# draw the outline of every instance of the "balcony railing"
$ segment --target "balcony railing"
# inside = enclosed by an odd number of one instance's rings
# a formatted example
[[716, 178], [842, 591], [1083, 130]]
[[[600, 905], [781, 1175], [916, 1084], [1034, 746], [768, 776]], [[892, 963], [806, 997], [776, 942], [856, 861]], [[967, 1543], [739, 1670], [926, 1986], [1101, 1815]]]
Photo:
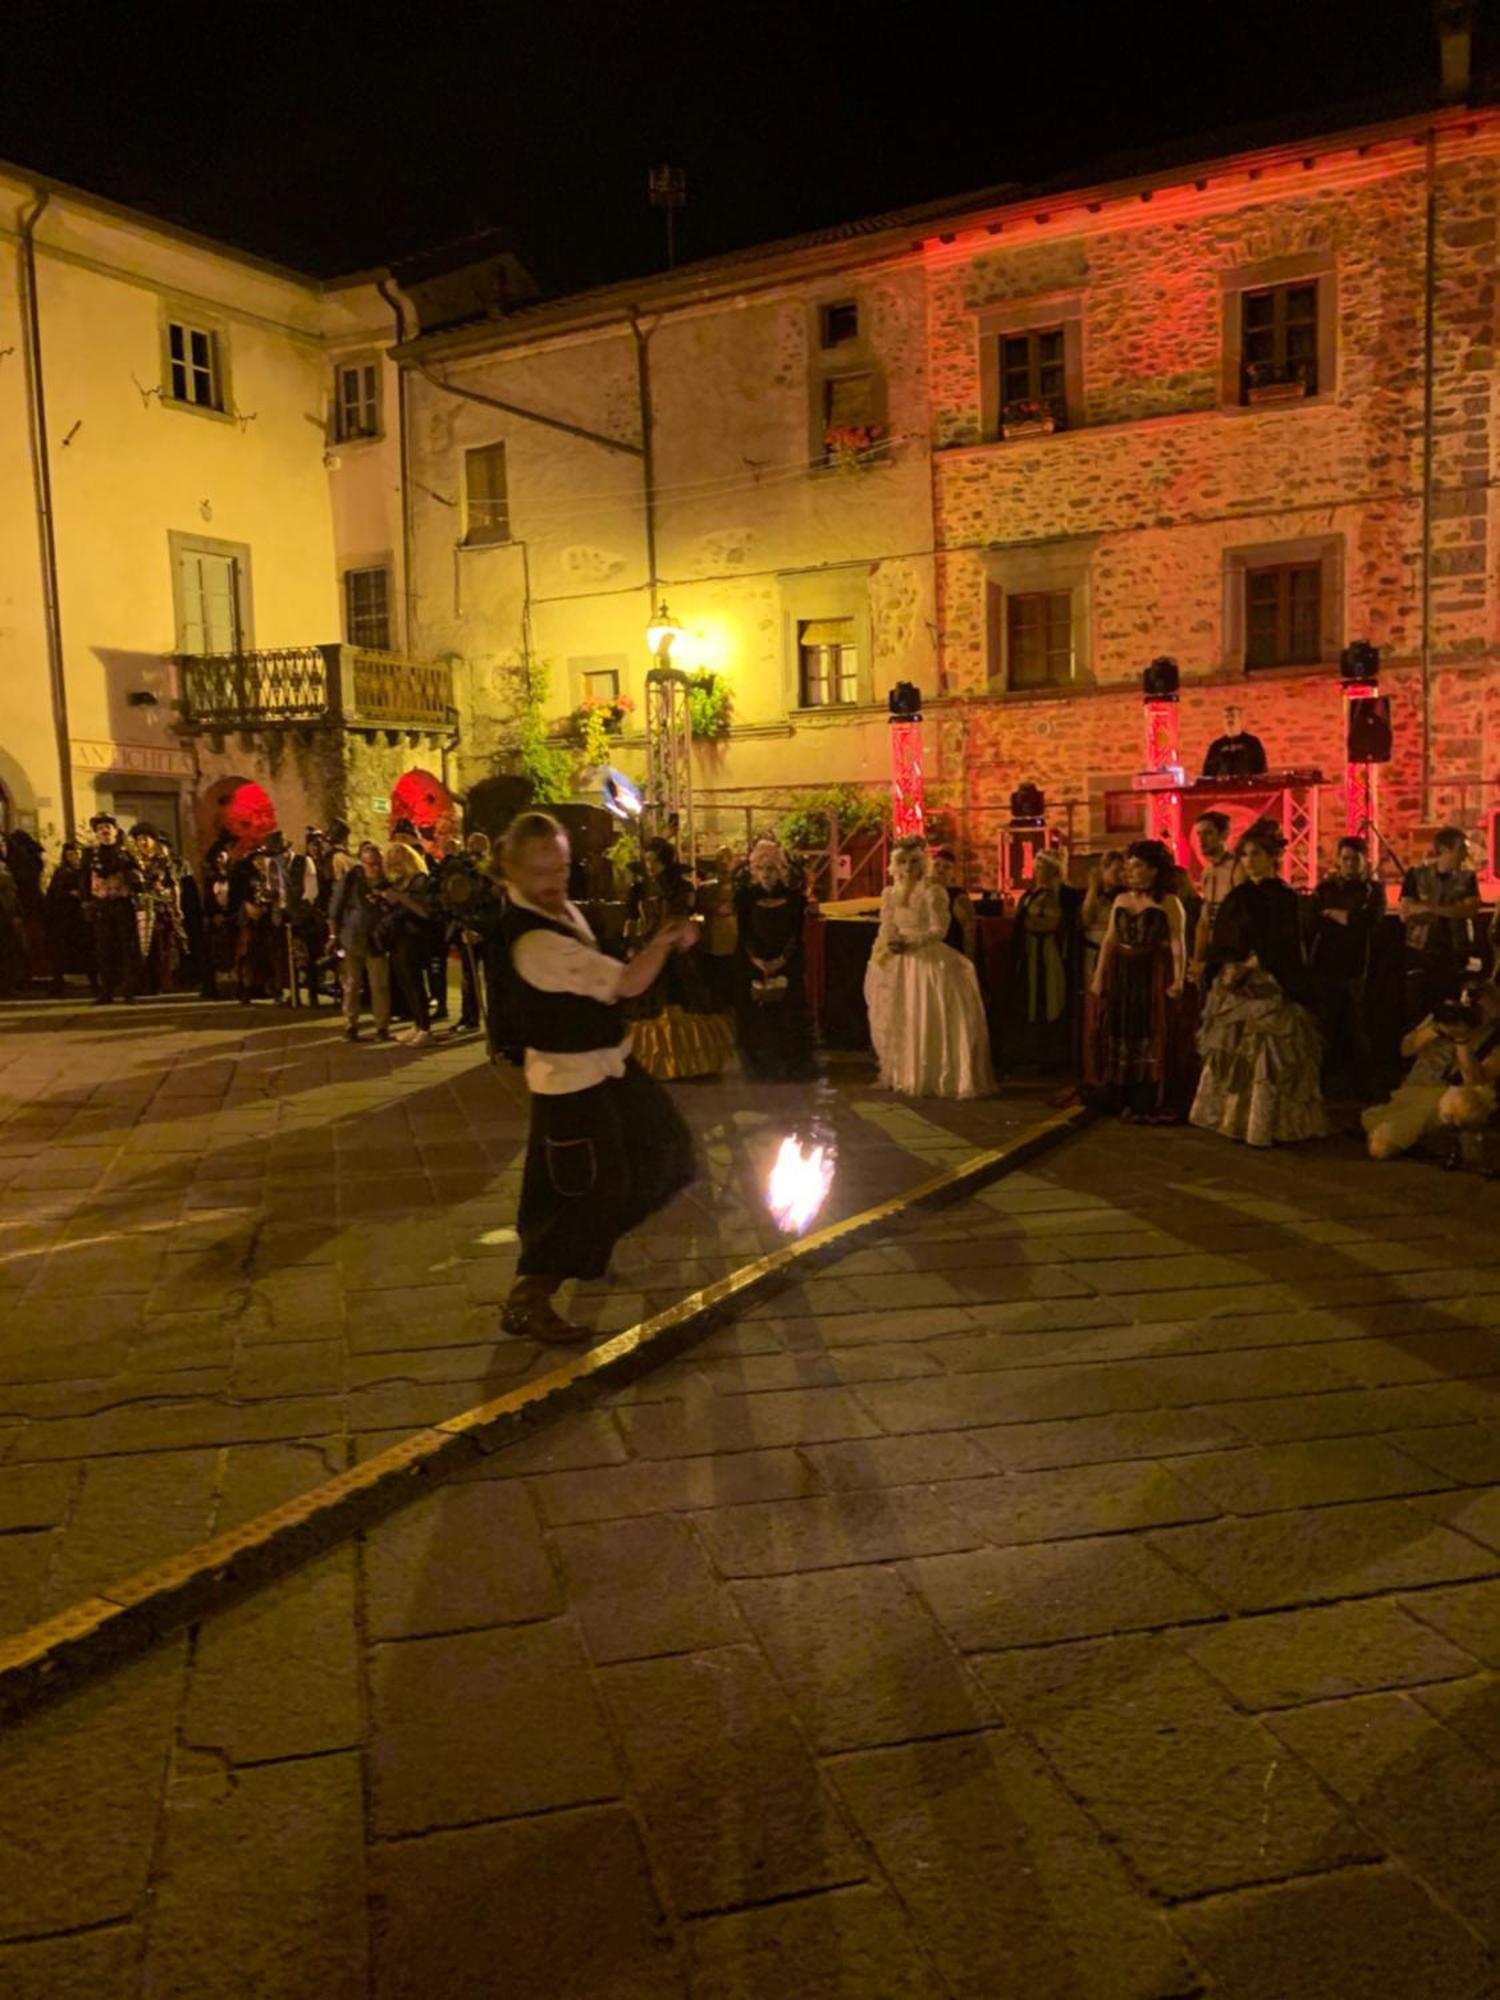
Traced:
[[205, 728], [238, 728], [282, 725], [446, 729], [454, 711], [451, 667], [343, 644], [173, 657], [181, 677], [182, 711], [185, 721]]

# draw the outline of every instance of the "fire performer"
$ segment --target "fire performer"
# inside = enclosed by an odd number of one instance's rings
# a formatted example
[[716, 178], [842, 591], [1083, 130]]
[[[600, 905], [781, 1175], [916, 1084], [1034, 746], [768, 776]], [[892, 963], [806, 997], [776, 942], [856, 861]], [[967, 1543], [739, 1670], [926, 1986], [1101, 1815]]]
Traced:
[[665, 1091], [633, 1061], [621, 1002], [649, 989], [673, 953], [690, 948], [697, 935], [692, 920], [666, 922], [627, 965], [600, 951], [585, 919], [567, 897], [571, 853], [565, 830], [552, 816], [531, 810], [513, 820], [503, 840], [503, 863], [508, 896], [505, 924], [525, 1046], [525, 1076], [531, 1092], [531, 1124], [517, 1224], [521, 1248], [517, 1275], [500, 1317], [504, 1331], [543, 1342], [578, 1342], [591, 1336], [559, 1315], [551, 1301], [564, 1280], [601, 1278], [619, 1237], [657, 1211], [696, 1177], [691, 1135]]

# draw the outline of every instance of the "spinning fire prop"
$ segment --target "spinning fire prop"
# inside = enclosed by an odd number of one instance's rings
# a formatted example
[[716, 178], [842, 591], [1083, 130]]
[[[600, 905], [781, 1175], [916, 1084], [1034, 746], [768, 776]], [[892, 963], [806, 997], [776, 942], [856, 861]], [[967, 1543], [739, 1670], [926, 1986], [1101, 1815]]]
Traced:
[[767, 1182], [768, 1208], [781, 1230], [791, 1234], [802, 1234], [818, 1215], [833, 1185], [837, 1153], [832, 1143], [814, 1139], [805, 1145], [795, 1135], [784, 1138]]

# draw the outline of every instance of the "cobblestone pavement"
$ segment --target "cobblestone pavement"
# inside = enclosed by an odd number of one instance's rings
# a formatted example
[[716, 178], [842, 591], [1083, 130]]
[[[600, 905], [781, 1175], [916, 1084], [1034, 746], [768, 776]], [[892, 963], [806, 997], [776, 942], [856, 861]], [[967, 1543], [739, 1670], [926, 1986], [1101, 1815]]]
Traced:
[[[1199, 1993], [1283, 2000], [1494, 2000], [1500, 1979], [1500, 1191], [1416, 1165], [1368, 1168], [1348, 1141], [1263, 1157], [1199, 1134], [1097, 1126], [962, 1206], [912, 1221], [597, 1408], [577, 1413], [250, 1600], [13, 1727], [0, 1741], [0, 1991], [10, 1998], [687, 2000], [1160, 2000]], [[479, 1268], [518, 1132], [515, 1096], [459, 1052], [418, 1059], [336, 1048], [260, 1017], [142, 1041], [138, 1067], [82, 1029], [72, 1050], [6, 1040], [9, 1079], [69, 1093], [48, 1145], [19, 1163], [28, 1302], [49, 1295], [57, 1341], [118, 1340], [123, 1370], [175, 1296], [149, 1255], [115, 1334], [87, 1331], [88, 1294], [46, 1288], [60, 1251], [30, 1207], [48, 1192], [90, 1209], [132, 1196], [133, 1134], [257, 1112], [268, 1130], [223, 1130], [160, 1183], [149, 1146], [136, 1209], [193, 1228], [200, 1208], [255, 1206], [261, 1225], [230, 1301], [254, 1351], [443, 1354]], [[310, 1431], [167, 1437], [79, 1430], [91, 1459], [18, 1454], [79, 1412], [23, 1413], [9, 1430], [0, 1554], [43, 1544], [78, 1576], [108, 1533], [153, 1515], [146, 1473], [180, 1497], [168, 1460], [201, 1459], [220, 1527], [302, 1489]], [[858, 1206], [1014, 1112], [896, 1106], [847, 1090], [846, 1204]], [[715, 1256], [753, 1250], [761, 1229], [744, 1184], [765, 1099], [719, 1085]], [[340, 1421], [314, 1425], [319, 1456], [383, 1441], [411, 1417], [349, 1380], [300, 1392]], [[282, 1272], [312, 1276], [337, 1330], [275, 1335]], [[295, 1401], [230, 1376], [172, 1400], [178, 1411]], [[108, 1117], [110, 1153], [48, 1190], [55, 1163]], [[382, 1292], [402, 1295], [403, 1349], [362, 1348]], [[413, 1185], [450, 1269], [414, 1277]], [[215, 1150], [258, 1157], [253, 1199], [208, 1176]], [[680, 1278], [694, 1224], [639, 1268]], [[433, 1377], [443, 1405], [490, 1376]], [[483, 1167], [453, 1163], [456, 1143], [496, 1148]], [[400, 1191], [365, 1213], [363, 1187]]]

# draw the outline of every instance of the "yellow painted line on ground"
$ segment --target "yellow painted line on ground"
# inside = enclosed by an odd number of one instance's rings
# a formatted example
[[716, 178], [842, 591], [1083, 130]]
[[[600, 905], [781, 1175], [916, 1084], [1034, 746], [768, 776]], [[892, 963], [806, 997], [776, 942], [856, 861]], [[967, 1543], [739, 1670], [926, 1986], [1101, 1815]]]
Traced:
[[168, 1634], [216, 1612], [430, 1491], [436, 1483], [587, 1401], [598, 1389], [626, 1384], [680, 1353], [736, 1311], [839, 1256], [912, 1208], [939, 1205], [971, 1193], [1077, 1129], [1090, 1115], [1079, 1106], [1042, 1118], [1002, 1146], [982, 1152], [901, 1194], [778, 1248], [521, 1387], [428, 1427], [274, 1510], [129, 1578], [0, 1643], [0, 1716], [8, 1720], [89, 1674], [117, 1665]]

